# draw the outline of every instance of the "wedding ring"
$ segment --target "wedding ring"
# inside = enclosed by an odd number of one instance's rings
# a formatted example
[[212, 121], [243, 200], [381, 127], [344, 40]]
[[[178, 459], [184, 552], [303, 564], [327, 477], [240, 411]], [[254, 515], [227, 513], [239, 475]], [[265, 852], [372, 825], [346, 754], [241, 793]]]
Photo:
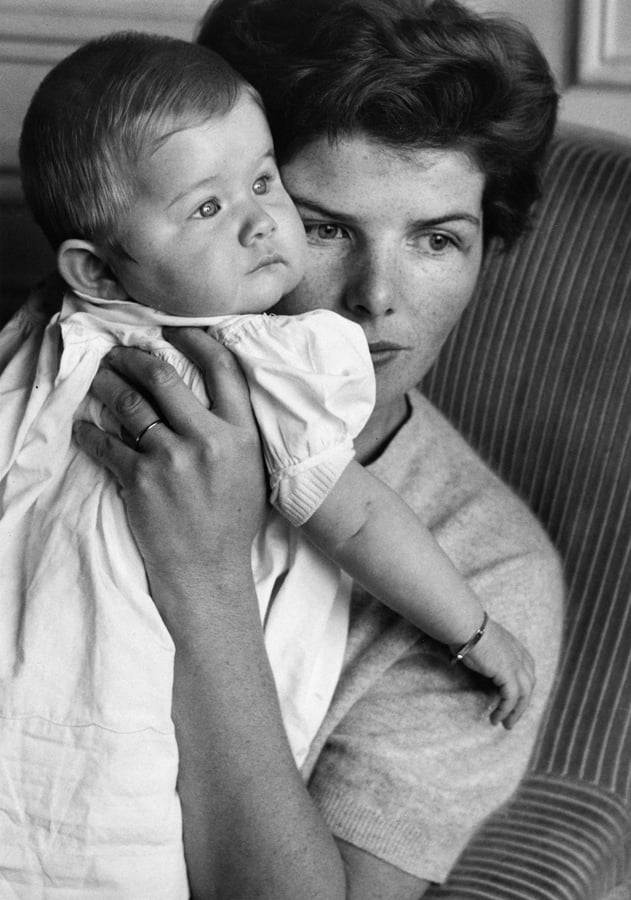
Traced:
[[144, 436], [152, 429], [156, 426], [163, 423], [161, 419], [156, 419], [145, 427], [139, 431], [135, 438], [134, 443], [134, 450], [138, 451], [140, 448], [140, 443]]

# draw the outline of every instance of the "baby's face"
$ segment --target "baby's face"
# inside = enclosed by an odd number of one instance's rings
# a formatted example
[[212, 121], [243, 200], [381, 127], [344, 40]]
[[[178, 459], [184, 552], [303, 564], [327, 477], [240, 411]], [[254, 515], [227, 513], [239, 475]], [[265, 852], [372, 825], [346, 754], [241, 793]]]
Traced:
[[306, 251], [305, 229], [281, 182], [273, 154], [272, 140], [263, 111], [246, 91], [231, 110], [200, 125], [174, 131], [146, 151], [138, 164], [138, 189], [132, 211], [126, 216], [121, 241], [125, 251], [108, 260], [125, 291], [137, 302], [177, 315], [201, 316], [264, 311], [274, 305], [283, 295], [295, 287], [302, 276]]

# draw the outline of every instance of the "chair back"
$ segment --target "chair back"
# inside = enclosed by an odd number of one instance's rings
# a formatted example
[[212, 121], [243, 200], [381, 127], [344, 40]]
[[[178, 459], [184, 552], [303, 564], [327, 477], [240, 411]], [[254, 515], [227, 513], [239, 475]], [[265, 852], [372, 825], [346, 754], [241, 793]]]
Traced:
[[[555, 141], [533, 230], [505, 255], [489, 252], [474, 299], [422, 386], [425, 392], [497, 472], [529, 503], [549, 532], [564, 561], [568, 592], [565, 640], [560, 670], [528, 776], [544, 806], [539, 807], [530, 794], [531, 815], [546, 815], [553, 801], [577, 814], [602, 815], [621, 831], [620, 817], [630, 801], [631, 779], [631, 146], [597, 132], [562, 132]], [[555, 893], [549, 884], [542, 893], [526, 892], [524, 898], [601, 897], [598, 887], [579, 893]], [[584, 800], [566, 786], [571, 785], [599, 798], [599, 814], [585, 811]], [[597, 875], [590, 861], [594, 883], [607, 884], [615, 877]], [[546, 853], [533, 842], [534, 869]], [[625, 836], [614, 839], [618, 846], [629, 840], [628, 817]], [[617, 814], [603, 811], [609, 797]], [[474, 894], [495, 900], [505, 893]], [[471, 897], [466, 891], [448, 897]], [[580, 866], [588, 865], [582, 849]]]

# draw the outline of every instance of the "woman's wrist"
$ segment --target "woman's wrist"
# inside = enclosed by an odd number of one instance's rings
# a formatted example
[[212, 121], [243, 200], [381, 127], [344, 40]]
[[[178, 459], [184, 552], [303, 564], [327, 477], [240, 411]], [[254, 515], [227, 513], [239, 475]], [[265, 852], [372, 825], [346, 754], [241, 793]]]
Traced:
[[237, 556], [233, 554], [231, 565], [229, 556], [215, 562], [194, 564], [185, 571], [178, 573], [164, 569], [161, 573], [148, 571], [150, 592], [177, 649], [193, 651], [199, 645], [208, 652], [209, 641], [222, 640], [221, 631], [227, 628], [260, 628], [260, 619], [249, 553], [239, 563]]

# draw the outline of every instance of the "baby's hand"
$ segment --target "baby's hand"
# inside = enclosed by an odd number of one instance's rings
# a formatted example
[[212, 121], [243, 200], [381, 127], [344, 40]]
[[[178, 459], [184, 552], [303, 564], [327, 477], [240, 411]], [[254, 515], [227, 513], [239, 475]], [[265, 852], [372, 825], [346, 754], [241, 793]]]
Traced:
[[500, 624], [489, 618], [484, 634], [479, 641], [466, 655], [461, 661], [464, 665], [490, 679], [498, 688], [500, 695], [499, 702], [491, 714], [491, 722], [495, 725], [501, 722], [506, 729], [511, 729], [528, 707], [535, 683], [534, 662], [531, 655], [521, 642]]

